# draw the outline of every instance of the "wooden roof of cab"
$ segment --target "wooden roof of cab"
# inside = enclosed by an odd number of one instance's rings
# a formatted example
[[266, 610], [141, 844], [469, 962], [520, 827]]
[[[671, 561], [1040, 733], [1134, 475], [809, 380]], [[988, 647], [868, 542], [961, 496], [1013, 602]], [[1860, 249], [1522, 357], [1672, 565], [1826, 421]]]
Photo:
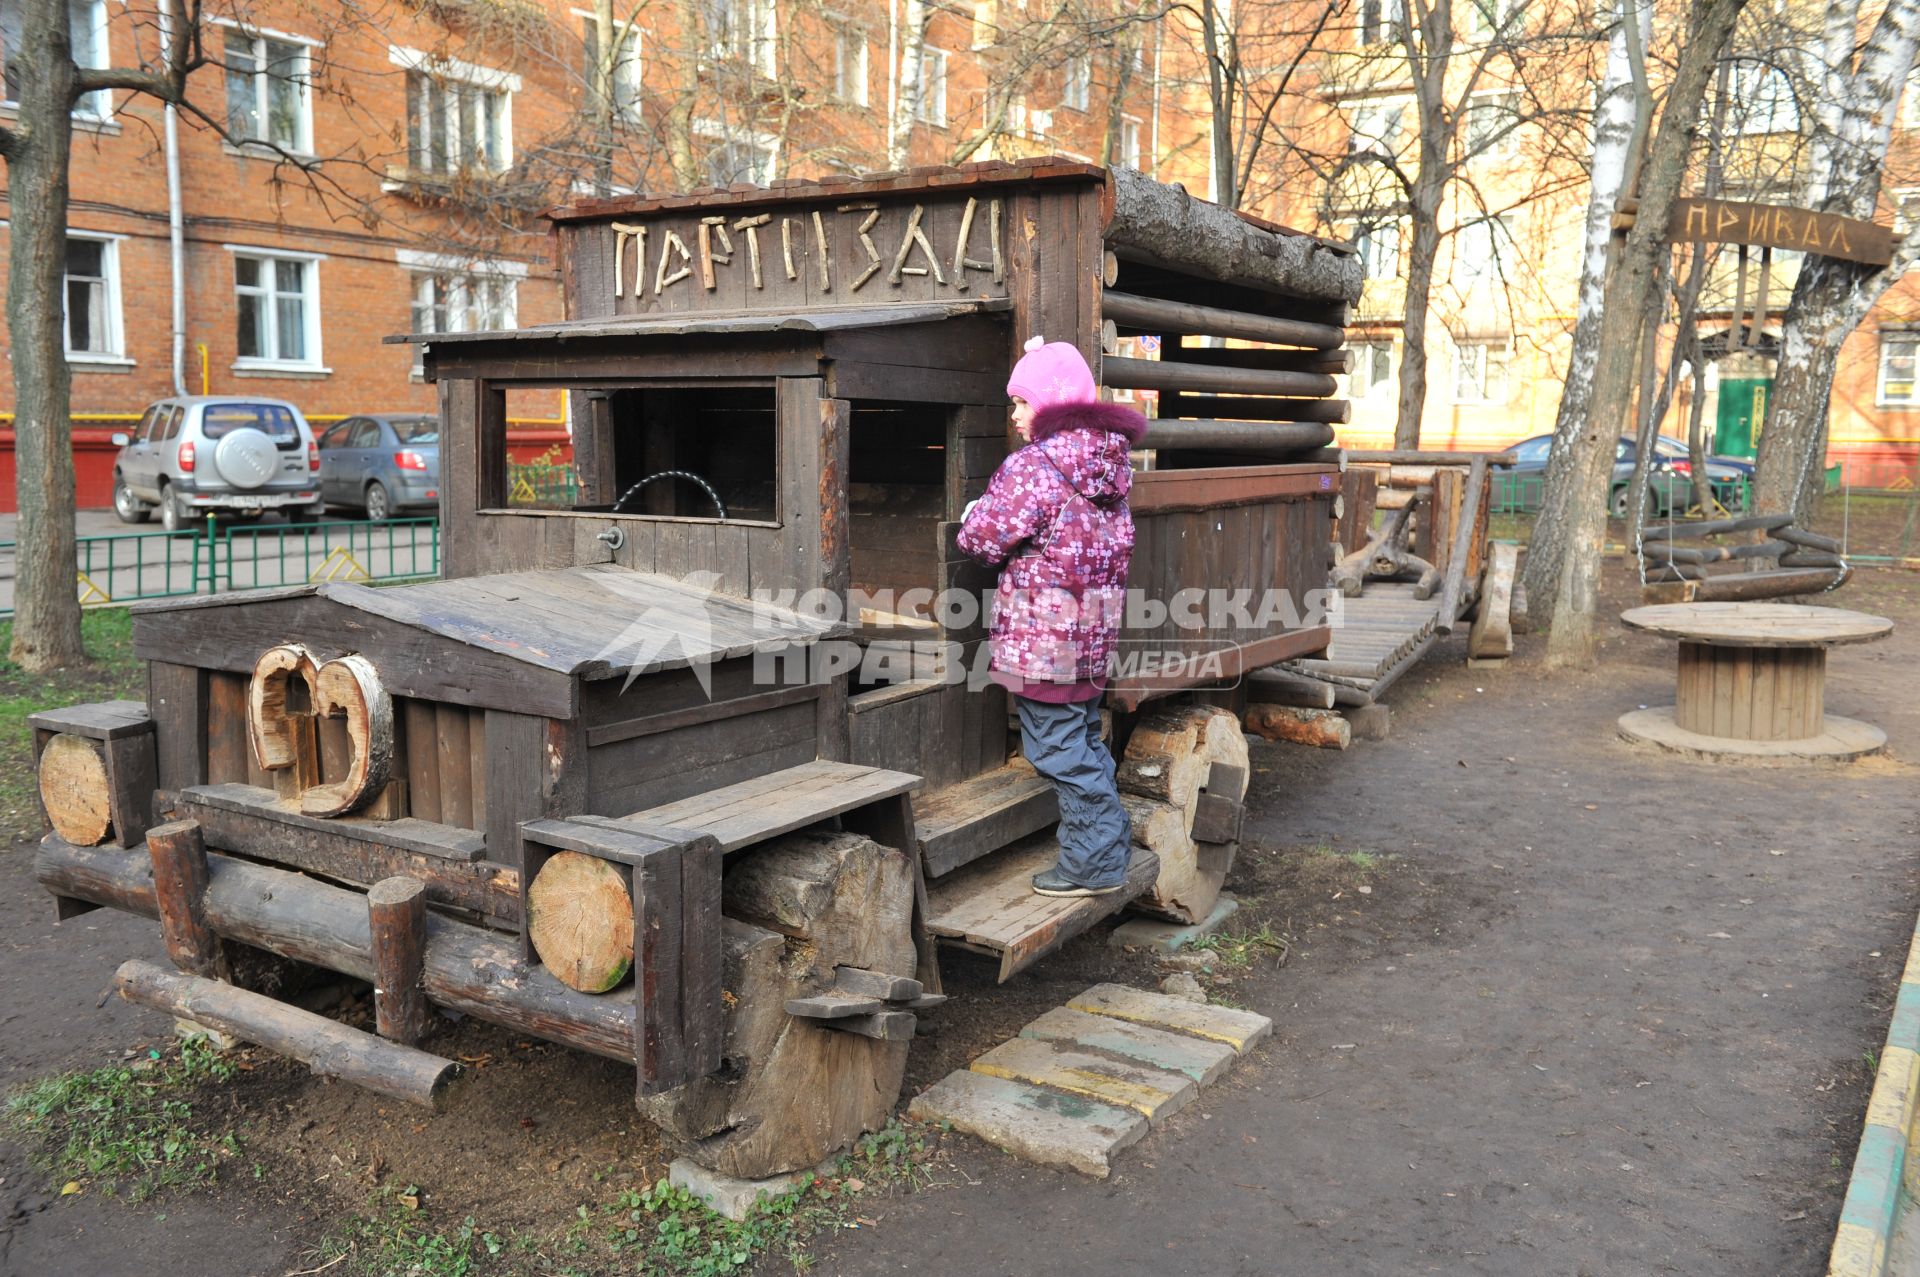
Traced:
[[576, 711], [577, 681], [644, 675], [812, 643], [847, 633], [845, 626], [768, 604], [717, 594], [673, 578], [603, 565], [433, 581], [381, 588], [342, 582], [155, 601], [134, 605], [134, 650], [140, 658], [236, 672], [249, 672], [262, 653], [281, 642], [301, 641], [321, 660], [356, 651], [373, 661], [390, 693], [564, 717]]

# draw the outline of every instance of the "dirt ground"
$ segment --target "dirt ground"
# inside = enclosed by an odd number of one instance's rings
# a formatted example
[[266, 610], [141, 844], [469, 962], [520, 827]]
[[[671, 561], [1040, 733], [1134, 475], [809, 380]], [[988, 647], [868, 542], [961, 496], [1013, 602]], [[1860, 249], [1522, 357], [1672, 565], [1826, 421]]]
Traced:
[[[1615, 716], [1672, 697], [1672, 644], [1608, 627], [1598, 672], [1551, 678], [1527, 659], [1509, 669], [1466, 670], [1454, 639], [1395, 690], [1392, 738], [1339, 753], [1256, 745], [1250, 831], [1232, 884], [1247, 901], [1240, 929], [1268, 924], [1294, 942], [1285, 962], [1260, 961], [1225, 992], [1276, 1019], [1274, 1039], [1131, 1151], [1106, 1183], [1025, 1166], [962, 1137], [948, 1137], [930, 1190], [861, 1204], [869, 1226], [821, 1242], [816, 1273], [1074, 1273], [1290, 1277], [1294, 1274], [1818, 1274], [1823, 1268], [1878, 1052], [1920, 899], [1914, 838], [1920, 690], [1897, 673], [1920, 657], [1920, 574], [1866, 572], [1834, 600], [1899, 622], [1892, 640], [1835, 655], [1828, 707], [1883, 726], [1897, 756], [1844, 769], [1781, 770], [1688, 763], [1618, 742]], [[88, 1195], [60, 1200], [18, 1149], [0, 1145], [0, 1274], [284, 1274], [308, 1267], [315, 1240], [379, 1186], [418, 1185], [438, 1214], [495, 1229], [551, 1225], [585, 1202], [659, 1175], [664, 1151], [632, 1111], [630, 1071], [474, 1024], [439, 1046], [477, 1065], [471, 1104], [431, 1119], [263, 1058], [223, 1094], [261, 1181], [234, 1165], [215, 1191], [137, 1207]], [[120, 959], [161, 953], [152, 924], [104, 910], [55, 928], [22, 846], [0, 857], [0, 1084], [112, 1060], [168, 1031], [161, 1017], [97, 1000]], [[924, 1087], [1091, 982], [1153, 980], [1149, 959], [1108, 948], [1101, 928], [1002, 988], [984, 961], [948, 960], [949, 1003], [914, 1047], [908, 1088]]]

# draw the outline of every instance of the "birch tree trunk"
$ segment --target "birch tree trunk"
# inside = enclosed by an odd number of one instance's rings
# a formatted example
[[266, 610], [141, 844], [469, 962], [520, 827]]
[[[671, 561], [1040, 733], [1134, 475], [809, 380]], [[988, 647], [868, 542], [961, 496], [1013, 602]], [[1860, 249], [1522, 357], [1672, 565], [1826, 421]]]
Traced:
[[889, 124], [887, 160], [890, 169], [904, 169], [910, 162], [912, 132], [923, 102], [926, 88], [924, 71], [927, 30], [931, 20], [932, 8], [921, 0], [907, 0], [906, 19], [901, 30], [905, 43], [901, 58], [901, 82], [893, 119]]
[[[1571, 486], [1568, 477], [1573, 458], [1572, 440], [1584, 428], [1591, 413], [1595, 370], [1599, 355], [1612, 219], [1625, 183], [1635, 112], [1625, 21], [1615, 22], [1595, 113], [1590, 198], [1584, 228], [1577, 316], [1544, 484], [1542, 505], [1529, 536], [1523, 576], [1530, 601], [1530, 618], [1537, 630], [1550, 623], [1559, 571], [1566, 550]], [[1640, 5], [1635, 9], [1643, 34], [1649, 30], [1650, 5]]]
[[[1761, 434], [1754, 485], [1754, 508], [1761, 512], [1789, 512], [1804, 520], [1821, 487], [1832, 387], [1842, 345], [1883, 293], [1915, 260], [1916, 234], [1911, 232], [1897, 248], [1892, 266], [1878, 268], [1817, 255], [1807, 256], [1784, 313], [1779, 361], [1765, 429]], [[1860, 51], [1856, 68], [1833, 10], [1836, 0], [1828, 5], [1828, 66], [1816, 116], [1813, 178], [1822, 211], [1871, 219], [1877, 201], [1895, 110], [1920, 42], [1920, 0], [1890, 0]]]
[[[678, 92], [664, 117], [666, 149], [675, 185], [681, 192], [699, 185], [700, 172], [694, 153], [692, 123], [701, 86], [700, 75], [703, 34], [706, 28], [699, 0], [679, 0], [679, 20], [685, 46], [680, 53]], [[717, 41], [719, 33], [713, 33], [708, 39]]]
[[1617, 436], [1633, 395], [1639, 336], [1662, 257], [1672, 251], [1666, 239], [1673, 203], [1685, 177], [1688, 154], [1709, 78], [1746, 0], [1695, 0], [1687, 29], [1690, 33], [1669, 86], [1659, 128], [1643, 167], [1638, 211], [1619, 261], [1607, 282], [1591, 409], [1582, 428], [1568, 442], [1568, 540], [1552, 596], [1552, 619], [1546, 654], [1550, 666], [1589, 666], [1594, 660], [1594, 633], [1610, 481]]
[[71, 118], [75, 97], [68, 4], [44, 1], [22, 5], [22, 48], [32, 54], [13, 60], [19, 76], [17, 124], [9, 131], [5, 152], [11, 213], [7, 318], [16, 407], [17, 578], [10, 659], [36, 673], [84, 662], [76, 581], [75, 476], [71, 442], [70, 377], [64, 349], [63, 306]]

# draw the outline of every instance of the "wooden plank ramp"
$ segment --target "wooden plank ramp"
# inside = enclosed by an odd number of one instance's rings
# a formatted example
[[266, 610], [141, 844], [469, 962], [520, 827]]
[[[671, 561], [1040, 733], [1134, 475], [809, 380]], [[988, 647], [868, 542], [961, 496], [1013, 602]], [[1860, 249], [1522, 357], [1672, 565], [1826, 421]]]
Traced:
[[1159, 874], [1158, 860], [1151, 852], [1135, 847], [1125, 885], [1118, 891], [1095, 897], [1060, 898], [1037, 895], [1032, 889], [1030, 878], [1055, 863], [1060, 849], [1051, 832], [1033, 835], [1000, 852], [977, 861], [929, 886], [928, 931], [952, 944], [1001, 958], [998, 978], [1001, 983], [1148, 890]]
[[1330, 644], [1320, 656], [1281, 662], [1276, 668], [1342, 684], [1360, 693], [1357, 703], [1370, 703], [1425, 653], [1436, 639], [1441, 601], [1438, 594], [1423, 601], [1414, 597], [1414, 584], [1405, 582], [1369, 582], [1361, 596], [1343, 599], [1343, 619], [1333, 627]]

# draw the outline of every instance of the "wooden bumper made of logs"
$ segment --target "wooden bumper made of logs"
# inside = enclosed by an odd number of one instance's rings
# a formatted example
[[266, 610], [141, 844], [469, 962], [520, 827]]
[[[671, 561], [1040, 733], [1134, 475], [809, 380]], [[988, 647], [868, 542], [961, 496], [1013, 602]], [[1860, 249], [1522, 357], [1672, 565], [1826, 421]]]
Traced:
[[[383, 1033], [413, 1038], [424, 1025], [429, 1003], [604, 1057], [635, 1064], [642, 1095], [668, 1089], [717, 1068], [723, 1033], [715, 912], [713, 980], [697, 993], [679, 982], [685, 942], [664, 945], [681, 965], [670, 974], [663, 960], [649, 970], [647, 953], [638, 945], [632, 996], [593, 995], [568, 988], [542, 967], [525, 962], [519, 938], [429, 912], [408, 879], [388, 879], [368, 894], [289, 871], [206, 851], [196, 822], [182, 821], [150, 830], [146, 850], [74, 846], [54, 833], [44, 837], [35, 857], [35, 878], [56, 897], [120, 909], [160, 920], [174, 964], [190, 975], [217, 981], [227, 972], [222, 942], [233, 941], [371, 982]], [[646, 899], [637, 934], [666, 938], [657, 920], [667, 914], [667, 889], [660, 885]], [[684, 1050], [690, 1024], [702, 1018], [697, 1051]]]

